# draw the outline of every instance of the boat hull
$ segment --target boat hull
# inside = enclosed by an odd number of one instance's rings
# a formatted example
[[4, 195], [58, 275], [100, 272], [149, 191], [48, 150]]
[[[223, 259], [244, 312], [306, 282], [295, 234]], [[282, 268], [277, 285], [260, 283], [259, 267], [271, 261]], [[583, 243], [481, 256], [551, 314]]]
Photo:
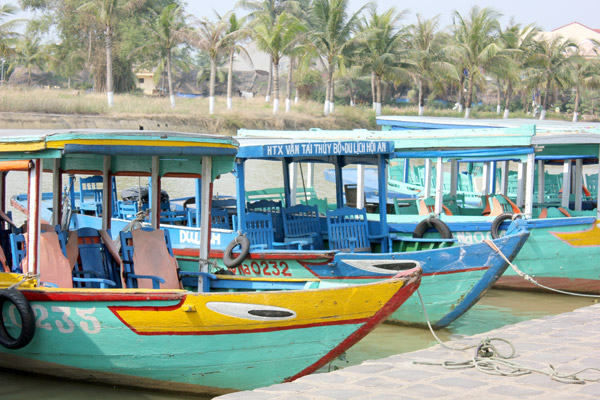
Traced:
[[[215, 293], [193, 293], [185, 291], [96, 290], [26, 289], [21, 291], [29, 301], [35, 314], [37, 327], [32, 342], [18, 350], [0, 349], [0, 366], [12, 369], [16, 368], [48, 374], [128, 386], [138, 386], [215, 395], [238, 390], [245, 390], [291, 380], [313, 372], [332, 360], [363, 337], [401, 305], [413, 293], [420, 281], [420, 269], [415, 268], [393, 279], [374, 284], [345, 286], [331, 289], [265, 292]], [[4, 311], [8, 325], [18, 323], [14, 311], [6, 304]]]
[[[284, 277], [305, 279], [316, 278], [330, 282], [366, 282], [388, 278], [399, 271], [393, 269], [410, 267], [414, 263], [421, 266], [423, 273], [420, 289], [429, 321], [435, 329], [443, 328], [458, 318], [474, 305], [507, 269], [508, 263], [485, 242], [472, 245], [450, 247], [424, 251], [382, 254], [348, 253], [331, 253], [280, 251], [251, 252], [249, 257], [233, 272], [240, 276], [273, 278]], [[403, 306], [388, 318], [388, 322], [413, 326], [427, 327], [427, 323], [419, 297], [414, 293]], [[517, 234], [505, 236], [493, 242], [509, 260], [513, 260], [526, 242], [529, 235], [527, 231], [522, 231]], [[182, 257], [190, 261], [190, 268], [197, 263], [193, 250], [180, 252], [180, 266]], [[211, 251], [211, 260], [222, 268], [222, 251]]]
[[[600, 233], [599, 222], [593, 217], [573, 217], [569, 218], [533, 219], [525, 221], [531, 235], [514, 260], [513, 264], [544, 286], [559, 290], [587, 294], [600, 294], [600, 270], [596, 262], [600, 257]], [[481, 217], [477, 218], [441, 216], [458, 241], [464, 244], [473, 244], [491, 238], [491, 226], [493, 218]], [[508, 268], [493, 287], [504, 289], [544, 291], [549, 290], [525, 281], [512, 268]], [[391, 216], [395, 221], [390, 225], [393, 229], [408, 235], [414, 231], [417, 221], [409, 222], [409, 216]], [[508, 227], [508, 223], [503, 223], [501, 229]]]

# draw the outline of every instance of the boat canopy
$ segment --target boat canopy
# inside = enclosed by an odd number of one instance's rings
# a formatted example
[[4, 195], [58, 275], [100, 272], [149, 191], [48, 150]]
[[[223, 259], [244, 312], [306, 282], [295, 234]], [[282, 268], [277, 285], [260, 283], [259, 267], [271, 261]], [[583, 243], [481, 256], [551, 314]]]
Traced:
[[233, 138], [222, 136], [185, 133], [141, 131], [91, 130], [68, 131], [28, 130], [23, 131], [11, 130], [0, 130], [0, 161], [42, 159], [44, 171], [54, 169], [54, 160], [60, 159], [60, 170], [66, 173], [102, 174], [104, 156], [111, 156], [111, 175], [127, 175], [132, 174], [150, 176], [153, 156], [159, 156], [159, 176], [188, 176], [200, 173], [202, 156], [209, 156], [213, 159], [212, 178], [232, 170], [232, 157], [237, 153], [237, 143]]

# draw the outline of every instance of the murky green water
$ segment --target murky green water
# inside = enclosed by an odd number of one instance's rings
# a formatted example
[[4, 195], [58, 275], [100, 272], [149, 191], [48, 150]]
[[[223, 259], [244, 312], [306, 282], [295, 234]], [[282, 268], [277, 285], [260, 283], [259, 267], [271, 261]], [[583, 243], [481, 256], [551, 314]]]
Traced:
[[[593, 300], [585, 298], [559, 295], [492, 290], [482, 298], [477, 305], [448, 328], [436, 332], [443, 341], [456, 336], [465, 336], [485, 332], [509, 324], [521, 321], [569, 311], [592, 304]], [[60, 380], [0, 370], [0, 399], [23, 399], [27, 398], [103, 400], [107, 398], [116, 399], [186, 399], [186, 396], [159, 393], [152, 391], [134, 390], [61, 381]], [[346, 355], [347, 361], [336, 360], [330, 368], [340, 368], [361, 363], [365, 360], [382, 358], [399, 353], [409, 352], [435, 345], [435, 340], [428, 330], [383, 324], [348, 351]], [[278, 186], [281, 179], [281, 170], [270, 165], [258, 165], [248, 177], [247, 190]], [[171, 179], [165, 181], [163, 189], [167, 190], [172, 198], [193, 194], [193, 184], [182, 184], [181, 180]], [[10, 195], [26, 192], [26, 175], [17, 173], [10, 173], [6, 192]], [[235, 182], [229, 174], [214, 184], [214, 194], [235, 195]], [[315, 186], [318, 193], [334, 200], [333, 184], [322, 179], [322, 168], [317, 168]], [[118, 181], [119, 190], [125, 187], [139, 184], [137, 179], [128, 178]], [[50, 187], [50, 182], [47, 178], [44, 186], [47, 191]], [[22, 223], [22, 217], [15, 219]], [[308, 178], [304, 169], [305, 180]]]

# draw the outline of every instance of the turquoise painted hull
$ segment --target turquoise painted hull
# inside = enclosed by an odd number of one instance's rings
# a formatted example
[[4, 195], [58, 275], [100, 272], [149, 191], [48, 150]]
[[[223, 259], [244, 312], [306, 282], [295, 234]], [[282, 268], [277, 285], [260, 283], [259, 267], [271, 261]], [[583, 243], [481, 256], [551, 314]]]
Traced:
[[[234, 273], [244, 276], [281, 277], [285, 273], [286, 277], [308, 279], [316, 277], [327, 282], [344, 282], [363, 283], [389, 277], [390, 271], [383, 270], [375, 271], [371, 268], [361, 271], [359, 263], [365, 261], [367, 265], [398, 261], [416, 262], [424, 269], [420, 289], [430, 323], [436, 329], [447, 326], [470, 309], [501, 276], [508, 269], [508, 263], [487, 244], [479, 243], [469, 245], [411, 252], [382, 254], [348, 253], [338, 253], [333, 256], [318, 252], [284, 251], [254, 252]], [[411, 326], [426, 327], [427, 323], [420, 300], [414, 293], [400, 309], [396, 311], [388, 318], [388, 322]], [[509, 260], [513, 260], [527, 241], [529, 235], [526, 230], [519, 233], [503, 237], [493, 242]], [[221, 252], [211, 252], [212, 260], [224, 269]], [[194, 268], [197, 261], [190, 261], [190, 268]]]
[[[197, 293], [183, 291], [112, 289], [25, 289], [21, 291], [29, 301], [36, 320], [35, 334], [31, 342], [16, 350], [0, 347], [0, 367], [94, 382], [215, 395], [238, 390], [246, 390], [292, 380], [315, 371], [334, 359], [367, 334], [399, 307], [417, 289], [422, 270], [415, 268], [397, 275], [394, 279], [366, 285], [339, 285], [335, 288], [318, 290], [273, 291], [267, 293], [249, 292]], [[19, 335], [21, 318], [12, 303], [5, 301], [1, 311], [7, 328], [15, 337]]]
[[[597, 262], [600, 257], [600, 236], [597, 225], [598, 223], [594, 217], [573, 217], [569, 218], [537, 219], [526, 220], [530, 236], [514, 260], [513, 264], [544, 286], [559, 290], [600, 295], [600, 269]], [[486, 239], [491, 239], [491, 223], [494, 218], [486, 217], [473, 218], [456, 216], [442, 216], [442, 220], [446, 223], [459, 242], [466, 244], [478, 243]], [[508, 269], [493, 287], [517, 290], [546, 290], [529, 282], [519, 276], [512, 268]], [[390, 226], [399, 231], [408, 233], [414, 231], [417, 221], [423, 217], [403, 216], [391, 216], [392, 222]], [[501, 227], [507, 227], [507, 222]]]

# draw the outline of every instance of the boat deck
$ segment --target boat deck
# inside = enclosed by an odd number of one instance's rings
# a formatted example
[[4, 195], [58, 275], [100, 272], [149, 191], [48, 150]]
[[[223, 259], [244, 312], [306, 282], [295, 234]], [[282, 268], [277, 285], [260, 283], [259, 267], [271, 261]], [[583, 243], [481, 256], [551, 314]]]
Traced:
[[[474, 348], [463, 352], [448, 350], [439, 345], [430, 348], [414, 352], [395, 355], [384, 359], [367, 361], [362, 364], [329, 373], [309, 375], [294, 382], [275, 385], [250, 391], [234, 393], [218, 397], [219, 400], [254, 399], [290, 399], [294, 398], [313, 399], [405, 399], [428, 398], [452, 399], [477, 398], [495, 399], [516, 398], [539, 399], [597, 399], [600, 395], [600, 383], [570, 384], [558, 382], [543, 374], [535, 373], [512, 377], [485, 374], [473, 368], [463, 369], [448, 369], [435, 365], [413, 364], [414, 361], [434, 362], [451, 361], [469, 361], [474, 356]], [[523, 366], [549, 371], [549, 364], [553, 365], [559, 374], [571, 374], [587, 368], [600, 368], [600, 346], [597, 339], [600, 332], [599, 304], [559, 315], [526, 321], [496, 329], [485, 333], [448, 342], [449, 346], [458, 347], [475, 344], [486, 338], [501, 338], [510, 341], [515, 346], [517, 358], [509, 360]], [[587, 379], [600, 379], [600, 370], [589, 370], [577, 376]], [[510, 349], [503, 343], [493, 342], [501, 353], [506, 354]]]

